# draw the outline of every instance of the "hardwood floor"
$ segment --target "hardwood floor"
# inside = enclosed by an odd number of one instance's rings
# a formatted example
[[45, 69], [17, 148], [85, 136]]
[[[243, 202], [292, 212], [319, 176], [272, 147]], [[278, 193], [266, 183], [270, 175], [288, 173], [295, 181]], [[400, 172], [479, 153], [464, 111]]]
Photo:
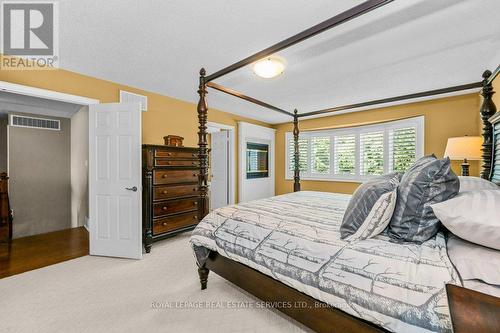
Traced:
[[87, 230], [83, 227], [75, 228], [22, 238], [14, 239], [10, 244], [4, 243], [0, 243], [0, 278], [6, 277], [39, 268], [87, 255], [89, 254], [89, 239]]

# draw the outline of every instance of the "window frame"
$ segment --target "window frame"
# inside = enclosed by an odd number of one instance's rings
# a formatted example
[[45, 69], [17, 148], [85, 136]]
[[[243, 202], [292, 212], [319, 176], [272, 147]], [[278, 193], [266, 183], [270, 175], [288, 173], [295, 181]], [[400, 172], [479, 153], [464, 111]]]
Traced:
[[[299, 138], [307, 138], [308, 143], [307, 150], [307, 172], [300, 171], [300, 176], [301, 180], [323, 181], [350, 182], [362, 182], [376, 176], [372, 175], [361, 175], [361, 149], [360, 134], [368, 132], [382, 131], [384, 135], [384, 174], [390, 172], [389, 139], [389, 135], [390, 131], [409, 127], [415, 127], [416, 131], [416, 159], [424, 156], [425, 134], [425, 116], [419, 116], [410, 118], [368, 125], [362, 125], [350, 127], [326, 130], [308, 131], [301, 132]], [[340, 175], [335, 173], [334, 136], [355, 135], [355, 175]], [[311, 166], [312, 154], [311, 137], [330, 136], [330, 169], [329, 173], [313, 174]], [[290, 142], [293, 138], [293, 132], [285, 132], [285, 180], [293, 180], [293, 170], [288, 170], [293, 157], [289, 154]]]

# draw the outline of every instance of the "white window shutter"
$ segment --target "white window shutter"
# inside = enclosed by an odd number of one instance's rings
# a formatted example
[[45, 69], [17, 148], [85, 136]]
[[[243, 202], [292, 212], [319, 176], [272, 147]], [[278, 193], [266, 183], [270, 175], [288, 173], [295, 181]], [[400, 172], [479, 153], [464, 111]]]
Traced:
[[384, 174], [384, 131], [377, 131], [375, 132], [360, 133], [360, 176], [380, 175]]
[[334, 138], [335, 172], [336, 175], [355, 175], [356, 165], [356, 135], [343, 135], [341, 136], [337, 136]]
[[311, 164], [310, 168], [312, 174], [330, 174], [330, 152], [331, 136], [313, 136], [310, 141], [311, 149]]
[[389, 130], [389, 156], [390, 170], [393, 171], [404, 172], [414, 163], [417, 157], [417, 131], [415, 126], [395, 129]]

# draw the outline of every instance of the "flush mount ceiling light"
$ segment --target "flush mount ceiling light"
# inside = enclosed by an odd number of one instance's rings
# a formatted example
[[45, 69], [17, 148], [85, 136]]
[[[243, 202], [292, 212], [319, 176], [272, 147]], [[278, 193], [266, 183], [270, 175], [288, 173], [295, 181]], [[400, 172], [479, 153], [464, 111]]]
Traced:
[[267, 57], [269, 58], [262, 59], [256, 62], [253, 66], [253, 72], [258, 76], [264, 78], [273, 78], [283, 73], [285, 66], [284, 62], [280, 59], [275, 57]]

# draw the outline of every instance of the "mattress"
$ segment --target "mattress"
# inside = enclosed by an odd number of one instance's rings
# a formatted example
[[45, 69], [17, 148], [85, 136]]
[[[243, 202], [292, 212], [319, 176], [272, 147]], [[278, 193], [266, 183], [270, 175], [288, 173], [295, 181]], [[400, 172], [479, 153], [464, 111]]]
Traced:
[[215, 210], [205, 217], [194, 230], [190, 240], [199, 264], [203, 265], [208, 255], [207, 249], [253, 268], [312, 297], [355, 316], [371, 322], [393, 332], [451, 332], [452, 328], [445, 290], [445, 283], [460, 284], [460, 280], [447, 255], [445, 239], [441, 233], [420, 245], [409, 243], [393, 243], [385, 233], [371, 239], [349, 243], [341, 240], [339, 229], [350, 195], [303, 191], [226, 207]]

